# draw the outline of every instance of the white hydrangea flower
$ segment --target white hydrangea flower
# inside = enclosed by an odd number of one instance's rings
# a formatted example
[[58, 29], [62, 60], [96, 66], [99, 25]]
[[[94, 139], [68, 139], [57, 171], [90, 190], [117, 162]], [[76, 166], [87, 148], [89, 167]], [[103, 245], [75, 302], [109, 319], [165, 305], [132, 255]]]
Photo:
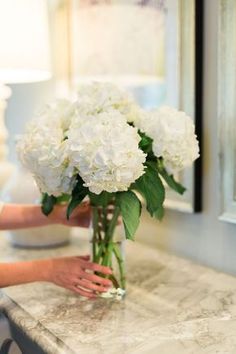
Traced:
[[61, 128], [63, 132], [64, 136], [66, 136], [66, 133], [69, 128], [69, 127], [74, 116], [75, 116], [77, 107], [75, 102], [72, 102], [66, 99], [59, 99], [47, 105], [37, 114], [36, 119], [40, 119], [41, 123], [44, 124], [48, 125], [55, 124]]
[[139, 128], [141, 127], [143, 121], [148, 114], [149, 112], [146, 111], [136, 104], [132, 104], [134, 105], [131, 105], [129, 110], [127, 114], [126, 113], [126, 118], [128, 123], [134, 123], [132, 124], [138, 128], [138, 129], [143, 130]]
[[131, 102], [124, 93], [111, 84], [98, 84], [84, 86], [78, 102], [73, 103], [66, 100], [59, 100], [43, 109], [40, 113], [29, 125], [26, 133], [18, 142], [18, 152], [24, 166], [32, 172], [41, 191], [57, 196], [63, 193], [70, 193], [74, 187], [76, 172], [80, 175], [89, 189], [93, 192], [98, 194], [104, 191], [113, 192], [127, 190], [131, 183], [144, 173], [145, 154], [137, 147], [140, 139], [136, 129], [127, 124], [127, 117], [130, 112]]
[[109, 108], [108, 112], [102, 112], [95, 115], [80, 115], [74, 120], [68, 133], [67, 147], [70, 152], [70, 165], [76, 168], [89, 190], [95, 194], [99, 194], [103, 191], [111, 192], [126, 191], [132, 183], [144, 173], [145, 154], [140, 150], [138, 146], [140, 139], [137, 129], [127, 124], [125, 115], [122, 115], [119, 111]]
[[67, 101], [57, 101], [52, 105], [47, 107], [34, 119], [29, 124], [25, 134], [18, 139], [17, 150], [21, 161], [24, 166], [31, 171], [41, 192], [56, 196], [71, 192], [75, 183], [75, 180], [73, 168], [69, 166], [69, 161], [66, 148], [67, 142], [65, 139], [66, 132], [70, 124], [71, 120], [70, 116], [74, 114], [74, 106]]
[[153, 152], [158, 157], [162, 157], [166, 168], [169, 173], [173, 173], [181, 170], [191, 165], [194, 160], [199, 156], [199, 145], [194, 130], [194, 125], [192, 119], [183, 112], [169, 107], [164, 107], [151, 112], [145, 116], [143, 118], [139, 123], [139, 128], [153, 139]]
[[155, 126], [155, 122], [156, 118], [153, 116], [153, 112], [147, 111], [141, 108], [139, 108], [139, 110], [136, 114], [134, 121], [134, 126], [138, 128], [141, 132], [145, 133], [146, 135], [150, 137], [151, 132], [152, 134], [153, 126]]
[[126, 92], [122, 90], [115, 85], [111, 83], [107, 82], [93, 82], [92, 84], [79, 86], [78, 91], [78, 99], [77, 101], [78, 109], [88, 114], [95, 114], [108, 111], [110, 109], [114, 109], [125, 115], [128, 122], [132, 122], [136, 121], [141, 113], [141, 109], [136, 103], [131, 93]]
[[[67, 100], [60, 100], [46, 107], [29, 125], [25, 135], [18, 141], [18, 152], [24, 166], [30, 170], [34, 176], [41, 191], [55, 196], [71, 192], [75, 184], [76, 174], [80, 175], [91, 192], [99, 194], [103, 191], [111, 192], [126, 191], [132, 183], [144, 173], [144, 164], [146, 156], [138, 146], [140, 139], [137, 128], [144, 132], [153, 139], [153, 150], [156, 156], [163, 158], [166, 167], [170, 173], [180, 170], [189, 165], [198, 157], [198, 145], [194, 131], [194, 126], [191, 120], [185, 113], [166, 107], [150, 113], [143, 110], [137, 105], [132, 98], [112, 84], [106, 83], [95, 83], [82, 87], [79, 92], [78, 100], [73, 103]], [[131, 121], [136, 127], [129, 125]]]

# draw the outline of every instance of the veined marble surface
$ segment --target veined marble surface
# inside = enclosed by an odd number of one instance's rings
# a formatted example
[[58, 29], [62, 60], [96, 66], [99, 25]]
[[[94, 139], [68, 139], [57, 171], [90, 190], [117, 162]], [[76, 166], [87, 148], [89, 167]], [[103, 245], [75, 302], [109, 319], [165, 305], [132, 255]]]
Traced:
[[[124, 301], [118, 302], [113, 300], [101, 299], [93, 301], [84, 299], [68, 291], [50, 284], [44, 283], [31, 284], [7, 288], [0, 292], [0, 306], [8, 315], [31, 339], [35, 341], [49, 354], [195, 354], [207, 353], [236, 354], [236, 278], [195, 264], [187, 260], [170, 255], [162, 251], [145, 246], [138, 243], [127, 242], [127, 257], [128, 295]], [[65, 255], [74, 255], [87, 253], [87, 242], [84, 237], [73, 237], [71, 245], [53, 250], [29, 251], [12, 249], [2, 236], [0, 239], [0, 261], [11, 261]]]

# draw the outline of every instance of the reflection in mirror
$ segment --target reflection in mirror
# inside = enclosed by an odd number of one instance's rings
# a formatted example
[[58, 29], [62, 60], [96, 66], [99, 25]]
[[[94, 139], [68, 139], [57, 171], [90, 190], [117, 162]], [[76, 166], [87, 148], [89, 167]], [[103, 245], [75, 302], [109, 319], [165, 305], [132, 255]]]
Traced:
[[[147, 109], [155, 108], [168, 102], [168, 78], [172, 77], [172, 98], [177, 92], [177, 59], [178, 55], [177, 44], [178, 8], [176, 0], [169, 1], [163, 0], [126, 0], [94, 1], [72, 0], [71, 25], [72, 75], [74, 84], [93, 80], [112, 81], [130, 90], [142, 106]], [[167, 68], [171, 68], [171, 74]], [[174, 103], [178, 103], [176, 97]]]

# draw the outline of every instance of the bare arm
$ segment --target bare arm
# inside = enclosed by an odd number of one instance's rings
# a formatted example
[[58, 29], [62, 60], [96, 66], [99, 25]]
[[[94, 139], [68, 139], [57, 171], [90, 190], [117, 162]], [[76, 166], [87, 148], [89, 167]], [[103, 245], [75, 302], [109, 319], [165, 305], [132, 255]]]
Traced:
[[0, 288], [15, 285], [33, 282], [38, 281], [44, 281], [47, 276], [47, 270], [48, 268], [47, 261], [42, 261], [37, 261], [18, 262], [14, 263], [0, 263]]
[[112, 284], [110, 280], [100, 277], [92, 273], [94, 271], [108, 275], [113, 273], [110, 268], [89, 262], [89, 256], [82, 256], [80, 257], [70, 257], [22, 262], [10, 263], [4, 263], [0, 264], [0, 288], [14, 285], [30, 283], [40, 281], [47, 281], [70, 290], [85, 297], [93, 298], [97, 296], [97, 292], [105, 292]]
[[40, 206], [32, 205], [5, 204], [2, 209], [0, 216], [0, 230], [11, 230], [16, 229], [33, 227], [44, 226], [52, 224], [63, 224], [69, 226], [75, 226], [88, 227], [90, 220], [90, 206], [86, 203], [82, 203], [72, 214], [69, 221], [66, 218], [66, 210], [67, 206], [56, 205], [52, 213], [48, 217], [43, 214]]
[[0, 216], [0, 230], [11, 230], [15, 229], [33, 227], [38, 226], [42, 226], [49, 225], [50, 221], [41, 211], [40, 206], [30, 205], [7, 204], [3, 206], [2, 212]]
[[[108, 276], [113, 273], [110, 268], [89, 262], [89, 256], [82, 256], [80, 257], [70, 257], [22, 262], [10, 263], [0, 263], [0, 288], [15, 285], [35, 282], [40, 281], [47, 281], [70, 290], [85, 297], [94, 298], [98, 292], [105, 292], [112, 284], [110, 280], [98, 276], [92, 272], [102, 273]], [[61, 206], [56, 206], [48, 218], [42, 214], [40, 206], [30, 205], [14, 205], [8, 204], [4, 206], [0, 214], [0, 229], [14, 229], [39, 226], [45, 226], [50, 224], [59, 223], [63, 225], [89, 227], [91, 212], [90, 206], [86, 203], [81, 204], [72, 214], [69, 221], [65, 218], [67, 205]]]

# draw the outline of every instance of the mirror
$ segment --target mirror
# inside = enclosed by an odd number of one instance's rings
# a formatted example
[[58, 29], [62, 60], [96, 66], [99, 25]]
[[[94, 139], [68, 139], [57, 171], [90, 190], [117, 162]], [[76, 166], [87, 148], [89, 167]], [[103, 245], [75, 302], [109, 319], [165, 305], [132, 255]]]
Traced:
[[[73, 91], [79, 84], [94, 80], [111, 81], [131, 91], [143, 108], [148, 109], [153, 109], [163, 105], [169, 105], [185, 111], [190, 116], [194, 119], [198, 137], [201, 141], [202, 77], [202, 35], [203, 7], [202, 0], [64, 0], [58, 2], [56, 21], [54, 16], [54, 33], [58, 39], [54, 41], [60, 51], [55, 57], [60, 58], [60, 63], [56, 63], [57, 75], [62, 86], [63, 79], [69, 83]], [[201, 160], [197, 159], [194, 167], [175, 177], [188, 188], [184, 196], [179, 196], [169, 190], [166, 206], [173, 209], [188, 212], [201, 211]], [[59, 40], [58, 33], [64, 34], [64, 41]]]

